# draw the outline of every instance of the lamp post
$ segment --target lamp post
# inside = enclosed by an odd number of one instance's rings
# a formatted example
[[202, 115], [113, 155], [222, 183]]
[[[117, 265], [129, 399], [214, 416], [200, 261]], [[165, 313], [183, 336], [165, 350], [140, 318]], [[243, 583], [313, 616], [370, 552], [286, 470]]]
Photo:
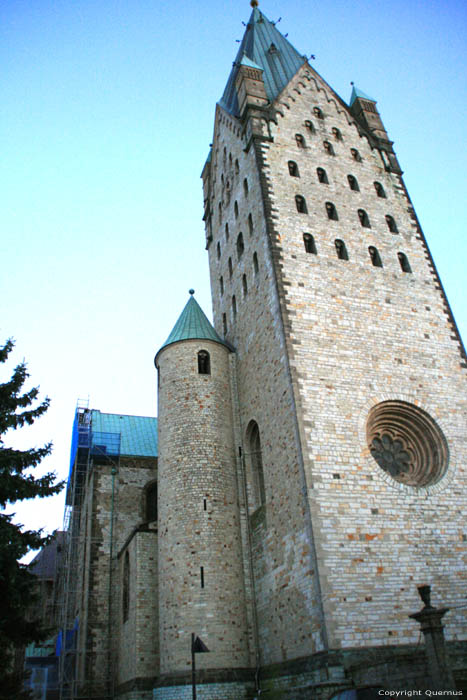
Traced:
[[204, 653], [209, 652], [209, 650], [201, 639], [193, 633], [191, 635], [191, 644], [192, 666], [192, 699], [196, 700], [196, 679], [195, 656], [196, 653]]

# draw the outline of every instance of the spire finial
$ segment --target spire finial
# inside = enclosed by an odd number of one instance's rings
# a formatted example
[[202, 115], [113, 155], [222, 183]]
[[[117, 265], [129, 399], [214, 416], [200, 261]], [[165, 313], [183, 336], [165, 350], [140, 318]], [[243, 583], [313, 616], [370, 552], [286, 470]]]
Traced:
[[195, 291], [194, 289], [189, 289], [189, 293], [190, 295], [194, 295]]
[[251, 0], [250, 4], [252, 8], [258, 7], [259, 3], [258, 0]]

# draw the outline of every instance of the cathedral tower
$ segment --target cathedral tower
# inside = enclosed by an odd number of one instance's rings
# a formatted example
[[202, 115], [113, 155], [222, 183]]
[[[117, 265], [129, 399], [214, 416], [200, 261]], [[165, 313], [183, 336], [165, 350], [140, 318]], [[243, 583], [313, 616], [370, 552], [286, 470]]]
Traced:
[[[353, 684], [393, 680], [392, 689], [406, 675], [399, 654], [417, 644], [419, 629], [408, 615], [418, 608], [417, 585], [431, 584], [439, 601], [458, 604], [465, 594], [466, 542], [465, 524], [466, 406], [465, 396], [466, 354], [403, 180], [400, 166], [374, 100], [355, 87], [348, 106], [252, 2], [253, 10], [223, 95], [216, 108], [213, 145], [203, 171], [206, 241], [209, 258], [215, 329], [236, 350], [240, 440], [248, 494], [244, 521], [249, 537], [255, 595], [251, 619], [256, 621], [257, 662], [266, 685], [279, 675], [326, 681], [351, 678]], [[467, 637], [462, 610], [452, 609], [445, 621], [447, 637], [454, 647]]]

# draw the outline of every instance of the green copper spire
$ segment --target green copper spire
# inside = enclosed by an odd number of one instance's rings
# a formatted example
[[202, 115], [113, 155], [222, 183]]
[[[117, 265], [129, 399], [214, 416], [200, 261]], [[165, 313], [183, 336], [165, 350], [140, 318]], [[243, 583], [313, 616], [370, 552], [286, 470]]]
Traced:
[[223, 95], [220, 101], [220, 105], [231, 114], [238, 116], [238, 102], [235, 87], [235, 81], [240, 64], [247, 65], [253, 65], [262, 69], [266, 93], [270, 102], [275, 99], [306, 60], [306, 56], [301, 55], [277, 29], [274, 23], [267, 19], [258, 8], [256, 2], [252, 2], [253, 9], [242, 41]]
[[352, 106], [354, 102], [357, 98], [361, 98], [365, 100], [370, 100], [368, 101], [376, 102], [377, 101], [373, 99], [375, 98], [370, 97], [367, 95], [361, 90], [353, 85], [352, 90], [350, 101], [350, 107]]
[[210, 340], [224, 345], [230, 348], [228, 344], [221, 339], [197, 302], [194, 297], [194, 289], [189, 289], [190, 297], [175, 325], [168, 338], [159, 350], [157, 354], [165, 347], [173, 343], [191, 339]]

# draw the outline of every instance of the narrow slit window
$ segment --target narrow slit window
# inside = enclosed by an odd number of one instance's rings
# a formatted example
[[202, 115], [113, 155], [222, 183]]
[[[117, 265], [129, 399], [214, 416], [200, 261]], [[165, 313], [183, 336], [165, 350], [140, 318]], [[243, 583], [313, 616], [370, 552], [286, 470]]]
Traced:
[[304, 245], [306, 253], [315, 254], [317, 254], [316, 244], [315, 243], [314, 238], [311, 234], [307, 233], [304, 233], [303, 236]]
[[233, 270], [232, 260], [229, 256], [228, 263], [229, 278], [232, 278]]
[[207, 500], [205, 497], [203, 500], [203, 508], [205, 512], [207, 509]]
[[257, 277], [259, 273], [259, 270], [258, 257], [256, 252], [254, 252], [253, 257], [253, 266], [255, 277]]
[[318, 167], [317, 170], [318, 181], [323, 184], [329, 184], [327, 174], [324, 168]]
[[358, 216], [362, 227], [371, 228], [370, 221], [368, 215], [366, 211], [362, 209], [358, 209]]
[[145, 499], [146, 521], [149, 522], [157, 521], [157, 482], [147, 487], [145, 494]]
[[398, 257], [400, 265], [401, 268], [403, 272], [407, 273], [411, 273], [413, 271], [412, 270], [407, 257], [403, 252], [398, 252]]
[[335, 154], [334, 149], [332, 145], [329, 141], [324, 141], [323, 144], [324, 149], [328, 154], [329, 155], [334, 156]]
[[328, 219], [337, 221], [338, 220], [338, 216], [336, 208], [334, 204], [330, 202], [326, 202], [325, 205], [326, 210], [328, 218]]
[[252, 215], [253, 214], [249, 213], [248, 218], [248, 227], [250, 236], [253, 235], [253, 222]]
[[295, 136], [295, 140], [298, 148], [305, 148], [305, 140], [303, 136], [303, 135], [297, 133]]
[[381, 183], [375, 181], [374, 184], [375, 190], [378, 197], [382, 198], [386, 198], [386, 194], [384, 189]]
[[349, 174], [347, 177], [350, 189], [354, 191], [360, 191], [360, 190], [357, 179], [353, 175]]
[[237, 256], [239, 260], [242, 256], [244, 251], [244, 243], [243, 236], [242, 232], [240, 232], [237, 238], [236, 246], [237, 252]]
[[243, 295], [246, 299], [246, 297], [248, 293], [248, 287], [246, 274], [243, 274], [242, 279], [242, 283]]
[[225, 312], [224, 314], [223, 312], [222, 317], [223, 332], [224, 338], [227, 334], [227, 320]]
[[236, 298], [234, 294], [232, 297], [232, 314], [235, 321], [237, 314], [237, 307]]
[[230, 240], [229, 239], [229, 226], [227, 222], [225, 225], [225, 233], [226, 241]]
[[335, 242], [335, 246], [337, 254], [338, 259], [348, 261], [349, 259], [348, 253], [344, 241], [340, 240], [341, 239], [336, 239]]
[[238, 174], [239, 172], [239, 163], [237, 158], [235, 161], [235, 173]]
[[296, 162], [292, 161], [288, 161], [288, 164], [289, 174], [294, 177], [299, 177], [299, 172], [298, 167]]
[[234, 212], [235, 218], [238, 218], [239, 210], [237, 201], [235, 201], [234, 204]]
[[205, 350], [199, 351], [197, 356], [198, 362], [198, 373], [207, 375], [211, 373], [210, 358], [209, 352]]
[[249, 191], [248, 181], [247, 178], [244, 178], [243, 182], [243, 186], [244, 192], [245, 197], [248, 197]]
[[252, 495], [254, 499], [254, 505], [257, 508], [265, 504], [266, 500], [265, 486], [263, 466], [261, 444], [259, 428], [255, 421], [251, 421], [247, 429], [247, 449], [249, 460], [249, 466], [251, 467]]
[[219, 283], [220, 291], [221, 296], [223, 296], [224, 292], [224, 282], [223, 277], [222, 275], [219, 279]]
[[307, 213], [307, 209], [306, 202], [304, 197], [300, 195], [296, 195], [295, 198], [296, 206], [298, 214], [299, 213]]
[[386, 215], [385, 218], [388, 228], [391, 233], [398, 233], [398, 229], [396, 223], [394, 219], [391, 215]]
[[220, 259], [221, 255], [221, 246], [219, 241], [217, 244], [217, 258]]
[[222, 205], [220, 201], [218, 205], [218, 210], [219, 222], [222, 222]]
[[205, 585], [204, 568], [202, 565], [200, 568], [200, 584], [202, 589], [204, 589]]
[[374, 267], [383, 267], [381, 258], [378, 251], [376, 247], [372, 246], [371, 245], [368, 249], [371, 261]]

